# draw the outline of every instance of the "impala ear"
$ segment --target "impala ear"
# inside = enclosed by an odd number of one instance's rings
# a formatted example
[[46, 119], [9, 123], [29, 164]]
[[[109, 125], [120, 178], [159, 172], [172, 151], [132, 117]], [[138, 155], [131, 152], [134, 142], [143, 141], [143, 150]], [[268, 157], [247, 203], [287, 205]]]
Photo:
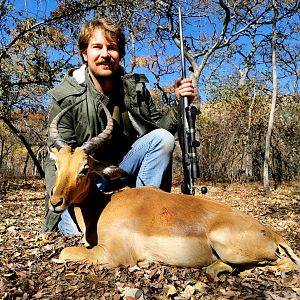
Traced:
[[107, 179], [108, 180], [113, 180], [128, 176], [127, 172], [126, 172], [120, 168], [112, 165], [108, 163], [98, 161], [89, 156], [89, 159], [90, 171], [96, 173], [101, 176]]
[[128, 176], [128, 173], [121, 169], [121, 168], [114, 166], [109, 166], [104, 169], [102, 173], [104, 174], [102, 176], [110, 180], [113, 180]]
[[48, 146], [48, 152], [50, 159], [55, 160], [56, 160], [58, 152], [58, 151], [55, 147], [49, 148]]

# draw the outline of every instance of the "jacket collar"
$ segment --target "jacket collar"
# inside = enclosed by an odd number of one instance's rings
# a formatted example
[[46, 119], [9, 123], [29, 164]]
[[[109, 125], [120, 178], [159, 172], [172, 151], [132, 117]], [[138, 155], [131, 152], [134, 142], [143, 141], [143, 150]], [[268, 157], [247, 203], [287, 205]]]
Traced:
[[[80, 68], [68, 70], [64, 79], [62, 82], [48, 92], [48, 94], [54, 98], [58, 102], [64, 99], [69, 96], [77, 96], [81, 95], [86, 92], [87, 86], [87, 78], [88, 74], [86, 65], [84, 63]], [[124, 81], [145, 82], [149, 82], [145, 75], [141, 74], [125, 74], [124, 68], [120, 65], [117, 76], [119, 75], [122, 79]]]

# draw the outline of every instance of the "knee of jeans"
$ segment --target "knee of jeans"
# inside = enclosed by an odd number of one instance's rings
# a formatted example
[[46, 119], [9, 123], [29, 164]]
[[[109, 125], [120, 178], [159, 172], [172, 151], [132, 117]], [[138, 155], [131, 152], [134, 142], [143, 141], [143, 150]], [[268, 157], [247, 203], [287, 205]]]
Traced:
[[156, 129], [157, 133], [156, 137], [159, 139], [160, 144], [162, 144], [164, 152], [170, 154], [172, 153], [175, 147], [175, 139], [173, 135], [168, 131], [164, 129], [160, 128], [161, 129]]

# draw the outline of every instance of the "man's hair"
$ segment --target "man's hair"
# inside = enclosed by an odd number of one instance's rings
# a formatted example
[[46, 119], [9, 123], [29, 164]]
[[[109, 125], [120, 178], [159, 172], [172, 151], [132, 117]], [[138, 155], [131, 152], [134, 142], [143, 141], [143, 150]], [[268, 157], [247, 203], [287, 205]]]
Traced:
[[89, 41], [93, 34], [96, 29], [101, 29], [106, 39], [111, 42], [112, 41], [116, 42], [119, 50], [119, 54], [120, 58], [123, 58], [125, 54], [125, 37], [122, 28], [117, 24], [108, 18], [102, 18], [98, 19], [92, 20], [84, 24], [81, 28], [79, 35], [78, 42], [78, 46], [80, 54], [83, 60], [83, 54], [87, 51]]

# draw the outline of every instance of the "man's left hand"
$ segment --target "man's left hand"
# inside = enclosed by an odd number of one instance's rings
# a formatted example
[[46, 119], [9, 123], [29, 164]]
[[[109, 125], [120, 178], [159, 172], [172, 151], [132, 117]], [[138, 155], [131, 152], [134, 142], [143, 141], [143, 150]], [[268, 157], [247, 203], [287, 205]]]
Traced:
[[189, 104], [191, 104], [193, 101], [196, 95], [195, 90], [193, 86], [192, 80], [191, 78], [187, 78], [183, 79], [182, 78], [178, 78], [176, 81], [175, 86], [175, 93], [177, 102], [181, 101], [180, 100], [180, 97], [188, 97]]

